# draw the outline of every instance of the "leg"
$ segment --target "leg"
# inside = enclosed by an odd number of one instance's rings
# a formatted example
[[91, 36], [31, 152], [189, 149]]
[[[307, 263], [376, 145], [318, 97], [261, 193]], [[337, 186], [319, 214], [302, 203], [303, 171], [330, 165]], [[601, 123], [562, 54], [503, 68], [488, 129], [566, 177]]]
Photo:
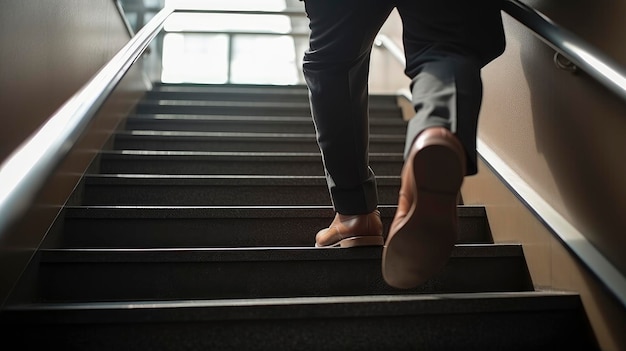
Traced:
[[405, 73], [412, 79], [411, 87], [416, 115], [409, 123], [404, 157], [408, 156], [411, 145], [419, 133], [429, 127], [443, 127], [452, 131], [460, 140], [467, 154], [467, 175], [476, 174], [476, 131], [482, 96], [482, 84], [480, 72], [483, 66], [502, 53], [505, 43], [498, 0], [484, 0], [480, 2], [471, 2], [459, 0], [418, 1], [408, 0], [400, 0], [398, 7], [404, 26], [403, 38], [407, 63]]
[[[473, 3], [460, 0], [420, 1], [400, 1], [398, 8], [404, 24], [404, 40], [407, 59], [406, 74], [412, 78], [412, 94], [416, 114], [409, 124], [406, 140], [405, 157], [397, 212], [391, 225], [383, 255], [382, 270], [386, 283], [399, 288], [410, 288], [420, 285], [442, 269], [446, 263], [457, 239], [456, 201], [464, 176], [476, 172], [475, 137], [482, 92], [480, 68], [501, 49], [499, 11], [487, 11], [477, 17], [467, 16]], [[492, 31], [484, 30], [484, 26], [494, 23]], [[485, 37], [475, 37], [482, 33], [496, 33]], [[486, 13], [489, 18], [482, 18]]]
[[368, 155], [369, 132], [368, 109], [368, 79], [371, 50], [374, 38], [394, 6], [383, 0], [307, 0], [305, 4], [310, 23], [310, 47], [304, 56], [303, 70], [310, 93], [311, 108], [331, 199], [337, 213], [329, 228], [321, 230], [316, 237], [316, 246], [340, 246], [345, 247], [369, 245], [383, 245], [382, 225], [377, 207], [377, 193], [375, 175], [369, 166]]
[[386, 19], [392, 8], [386, 1], [374, 0], [307, 0], [305, 4], [310, 23], [310, 47], [304, 56], [303, 71], [310, 93], [312, 113], [316, 129], [318, 142], [322, 155], [331, 198], [337, 212], [348, 215], [366, 214], [374, 211], [377, 205], [377, 200], [375, 176], [369, 167], [368, 156], [369, 129], [368, 122], [368, 79], [370, 54], [373, 41], [380, 27]]

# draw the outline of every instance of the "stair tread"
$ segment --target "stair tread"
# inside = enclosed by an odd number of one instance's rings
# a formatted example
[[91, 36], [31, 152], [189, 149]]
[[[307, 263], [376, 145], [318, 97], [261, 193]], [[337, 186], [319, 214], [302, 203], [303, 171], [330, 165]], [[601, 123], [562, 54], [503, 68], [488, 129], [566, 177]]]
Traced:
[[[63, 224], [61, 231], [47, 237], [53, 243], [49, 247], [83, 248], [184, 247], [236, 247], [279, 246], [312, 246], [315, 233], [321, 228], [328, 226], [334, 216], [334, 209], [330, 206], [70, 206], [65, 208]], [[484, 207], [459, 205], [457, 210], [459, 233], [457, 243], [493, 243]], [[384, 232], [387, 232], [394, 216], [397, 206], [393, 205], [387, 206], [379, 206]]]
[[[326, 180], [324, 176], [301, 176], [279, 175], [237, 175], [195, 174], [183, 174], [179, 175], [175, 174], [89, 174], [84, 177], [87, 185], [96, 183], [105, 184], [141, 184], [145, 185], [150, 184], [200, 184], [249, 186], [263, 186], [300, 185], [305, 186], [310, 185], [314, 186], [321, 185], [326, 185]], [[398, 185], [400, 182], [400, 176], [377, 176], [377, 183], [380, 185]]]
[[256, 299], [145, 301], [126, 301], [111, 303], [34, 304], [15, 306], [5, 312], [8, 337], [27, 345], [43, 347], [51, 344], [64, 345], [78, 349], [159, 349], [166, 345], [170, 348], [237, 350], [247, 349], [274, 350], [314, 349], [319, 350], [342, 349], [377, 350], [385, 349], [476, 350], [575, 349], [597, 350], [598, 346], [586, 327], [585, 318], [579, 296], [569, 293], [536, 291], [524, 293], [442, 294], [425, 295], [325, 297], [301, 297]]
[[[297, 261], [350, 260], [379, 259], [382, 253], [382, 247], [365, 247], [354, 249], [302, 247], [253, 247], [231, 248], [192, 248], [154, 248], [132, 249], [81, 248], [63, 249], [41, 249], [41, 262], [102, 262], [106, 263], [119, 262], [209, 262], [250, 261]], [[456, 244], [451, 255], [451, 259], [458, 258], [513, 257], [520, 257], [524, 255], [520, 244]]]
[[[182, 114], [136, 113], [128, 116], [128, 119], [142, 119], [164, 121], [168, 121], [172, 120], [179, 121], [204, 121], [227, 122], [253, 122], [276, 123], [287, 123], [313, 125], [313, 119], [309, 116], [283, 116], [279, 115], [275, 116], [267, 115], [221, 115], [217, 114], [211, 115], [201, 114], [197, 115], [191, 114]], [[369, 121], [370, 125], [399, 125], [406, 126], [407, 122], [400, 117], [396, 119], [384, 118], [379, 118], [375, 116], [370, 116]]]
[[[141, 313], [159, 313], [169, 321], [200, 317], [204, 319], [223, 319], [258, 318], [262, 319], [289, 318], [342, 317], [358, 311], [360, 316], [364, 313], [371, 315], [390, 315], [397, 316], [419, 314], [456, 314], [513, 311], [523, 312], [528, 311], [557, 310], [580, 308], [579, 294], [566, 291], [536, 291], [459, 293], [392, 295], [369, 295], [267, 298], [191, 300], [147, 300], [106, 302], [48, 303], [34, 303], [14, 305], [7, 307], [7, 312], [32, 312], [43, 311], [72, 312], [72, 316], [66, 316], [54, 322], [63, 323], [77, 323], [88, 314], [100, 311], [117, 311], [123, 314], [125, 318], [140, 318], [147, 317]], [[147, 321], [158, 322], [151, 317]], [[87, 323], [91, 320], [81, 320]], [[183, 308], [185, 313], [180, 313]]]
[[[236, 115], [256, 115], [275, 116], [279, 115], [288, 116], [311, 116], [310, 104], [308, 102], [288, 101], [227, 101], [205, 100], [186, 100], [142, 99], [136, 105], [135, 113], [153, 113], [165, 114], [169, 113], [178, 114], [190, 114], [197, 115], [201, 114]], [[380, 118], [398, 118], [401, 116], [400, 107], [396, 105], [384, 104], [372, 104], [370, 107], [370, 113]]]
[[[138, 102], [137, 106], [155, 106], [159, 107], [172, 106], [189, 106], [212, 107], [229, 107], [238, 108], [240, 107], [262, 109], [267, 108], [292, 109], [302, 109], [306, 111], [310, 111], [310, 102], [288, 101], [241, 101], [217, 100], [165, 99], [156, 99], [143, 99]], [[375, 110], [380, 110], [399, 111], [399, 107], [396, 105], [385, 105], [375, 104], [370, 106], [370, 109]]]
[[308, 94], [308, 90], [307, 86], [303, 84], [287, 85], [252, 84], [203, 84], [187, 83], [175, 84], [156, 82], [153, 86], [153, 90], [158, 91], [193, 91], [210, 92], [214, 91], [221, 92], [252, 93], [259, 94], [271, 94], [276, 92], [294, 94]]
[[390, 288], [383, 280], [380, 267], [383, 247], [363, 247], [355, 249], [327, 248], [316, 248], [311, 245], [304, 247], [239, 247], [225, 248], [211, 247], [149, 248], [41, 249], [39, 257], [39, 270], [44, 275], [38, 279], [38, 301], [105, 301], [166, 299], [291, 297], [296, 296], [344, 296], [360, 294], [444, 293], [461, 292], [528, 291], [533, 289], [520, 244], [464, 244], [456, 245], [448, 262], [439, 274], [414, 289], [402, 290]]
[[[295, 161], [303, 159], [313, 159], [318, 162], [321, 162], [321, 154], [318, 152], [291, 152], [269, 151], [256, 152], [254, 151], [197, 151], [175, 150], [111, 150], [101, 152], [102, 156], [110, 158], [135, 158], [139, 157], [154, 158], [179, 158], [183, 157], [192, 158], [204, 157], [217, 158], [227, 158], [244, 161], [251, 160], [257, 160], [261, 163], [272, 159], [291, 160]], [[402, 153], [372, 153], [369, 157], [370, 160], [390, 160], [403, 162], [403, 157]]]
[[[205, 138], [234, 139], [249, 139], [253, 140], [274, 139], [289, 141], [295, 140], [305, 142], [315, 142], [315, 133], [296, 133], [244, 132], [219, 132], [197, 131], [172, 131], [150, 130], [129, 130], [127, 131], [120, 131], [115, 133], [115, 137], [136, 137], [171, 138]], [[404, 142], [405, 136], [389, 134], [388, 135], [380, 134], [370, 134], [370, 142], [381, 142], [385, 141], [390, 142]]]
[[[300, 218], [313, 217], [325, 217], [332, 218], [334, 211], [331, 206], [66, 206], [65, 218], [109, 218], [113, 215], [117, 218], [136, 218], [157, 219], [164, 218], [164, 212], [167, 218], [230, 218], [283, 218], [296, 217]], [[457, 212], [458, 217], [482, 217], [486, 215], [484, 206], [466, 205], [458, 205]], [[395, 213], [397, 206], [391, 205], [378, 206], [382, 217], [392, 217]]]

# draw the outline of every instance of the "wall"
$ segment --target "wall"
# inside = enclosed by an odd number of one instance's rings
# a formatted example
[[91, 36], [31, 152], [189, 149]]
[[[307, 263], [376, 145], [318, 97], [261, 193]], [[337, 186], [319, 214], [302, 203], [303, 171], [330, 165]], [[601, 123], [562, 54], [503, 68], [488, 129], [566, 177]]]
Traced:
[[[370, 83], [369, 88], [371, 93], [388, 93], [393, 94], [401, 90], [409, 90], [410, 79], [404, 75], [404, 66], [398, 62], [398, 60], [390, 55], [385, 49], [374, 46], [371, 57], [370, 74]], [[388, 19], [382, 27], [379, 33], [386, 36], [390, 39], [400, 48], [402, 48], [402, 24], [398, 13], [395, 9], [390, 15]]]
[[[505, 54], [484, 69], [485, 93], [479, 129], [479, 136], [552, 206], [591, 241], [622, 273], [626, 274], [626, 256], [622, 255], [626, 247], [626, 218], [620, 211], [626, 207], [626, 165], [623, 153], [626, 149], [626, 104], [582, 72], [574, 74], [558, 69], [553, 63], [554, 52], [514, 20], [505, 15], [508, 47]], [[626, 67], [626, 23], [622, 20], [626, 10], [626, 1], [577, 1], [562, 3], [543, 0], [530, 3], [558, 24], [569, 29], [612, 58], [622, 67]]]
[[[3, 0], [0, 13], [0, 119], [0, 160], [4, 160], [66, 101], [76, 92], [128, 42], [129, 36], [114, 2], [110, 0]], [[40, 244], [46, 232], [91, 162], [97, 150], [104, 145], [109, 136], [146, 88], [138, 67], [128, 74], [89, 125], [84, 135], [49, 180], [43, 191], [39, 194], [23, 220], [17, 222], [0, 236], [0, 307], [4, 304], [14, 284]]]
[[[576, 228], [621, 272], [626, 275], [626, 232], [626, 218], [620, 211], [626, 207], [626, 165], [623, 161], [626, 144], [626, 104], [582, 72], [573, 74], [557, 68], [553, 62], [554, 51], [508, 15], [504, 15], [508, 46], [504, 54], [483, 70], [485, 92], [479, 127], [479, 137], [493, 150], [560, 214]], [[603, 350], [626, 350], [626, 339], [623, 333], [626, 317], [624, 306], [615, 300], [589, 272], [499, 181], [483, 164], [478, 175], [467, 179], [463, 188], [463, 198], [467, 204], [485, 204], [496, 242], [522, 242], [535, 286], [539, 289], [559, 289], [579, 292]], [[626, 10], [626, 2], [577, 0], [573, 1], [542, 0], [525, 2], [542, 12], [556, 23], [568, 29], [613, 59], [622, 67], [626, 67], [626, 23], [622, 20]]]
[[31, 0], [2, 0], [0, 15], [0, 95], [0, 108], [2, 128], [0, 128], [0, 161], [4, 159], [63, 103], [94, 75], [128, 40], [128, 35], [112, 0], [57, 0], [53, 1]]

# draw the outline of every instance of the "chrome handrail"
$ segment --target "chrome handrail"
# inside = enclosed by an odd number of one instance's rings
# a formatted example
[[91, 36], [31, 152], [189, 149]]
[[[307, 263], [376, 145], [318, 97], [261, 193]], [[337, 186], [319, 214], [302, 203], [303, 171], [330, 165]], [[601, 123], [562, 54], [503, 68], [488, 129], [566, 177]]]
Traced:
[[174, 11], [170, 8], [164, 8], [125, 45], [103, 68], [48, 119], [46, 123], [16, 149], [0, 166], [0, 243], [7, 233], [10, 227], [24, 215], [47, 180], [72, 148], [102, 105], [133, 64], [138, 59], [161, 29], [168, 16]]
[[121, 3], [121, 0], [115, 0], [115, 5], [124, 23], [124, 25], [131, 38], [135, 35], [135, 31], [129, 21], [127, 17], [124, 9]]

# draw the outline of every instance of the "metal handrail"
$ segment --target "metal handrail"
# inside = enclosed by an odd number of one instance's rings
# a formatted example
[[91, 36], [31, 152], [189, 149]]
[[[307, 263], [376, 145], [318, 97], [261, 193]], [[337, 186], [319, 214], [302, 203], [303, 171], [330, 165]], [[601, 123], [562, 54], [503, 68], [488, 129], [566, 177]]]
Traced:
[[611, 59], [569, 31], [557, 25], [544, 15], [531, 7], [516, 0], [505, 0], [501, 9], [534, 32], [545, 43], [564, 56], [572, 63], [586, 72], [626, 102], [626, 70]]
[[127, 17], [124, 9], [121, 3], [121, 0], [115, 0], [115, 5], [124, 23], [124, 25], [131, 38], [135, 35], [135, 31], [129, 21]]
[[174, 11], [170, 8], [164, 8], [145, 26], [88, 82], [50, 117], [44, 125], [14, 151], [0, 167], [0, 243], [10, 227], [23, 216], [46, 181], [63, 160], [77, 141], [99, 109], [136, 60], [138, 59], [161, 29], [168, 16]]

